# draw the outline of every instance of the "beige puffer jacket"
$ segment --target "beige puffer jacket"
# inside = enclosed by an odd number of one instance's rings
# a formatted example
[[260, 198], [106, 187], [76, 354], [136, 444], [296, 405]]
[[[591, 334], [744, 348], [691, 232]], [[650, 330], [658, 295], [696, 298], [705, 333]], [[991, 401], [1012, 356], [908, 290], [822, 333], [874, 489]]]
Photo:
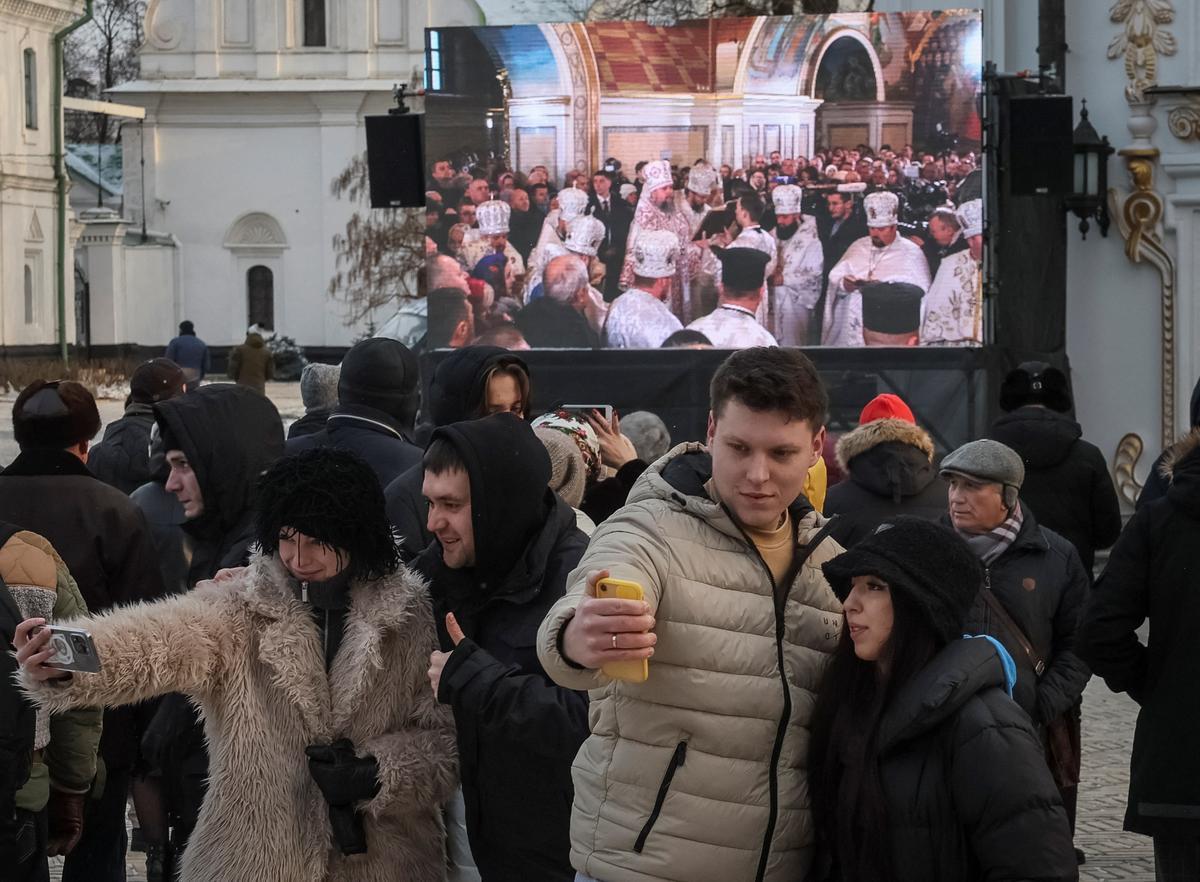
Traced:
[[[700, 444], [681, 445], [645, 472], [631, 492], [628, 505], [599, 526], [578, 569], [568, 579], [568, 594], [551, 609], [539, 633], [539, 656], [548, 674], [565, 687], [591, 690], [591, 735], [575, 758], [571, 863], [581, 872], [607, 882], [800, 882], [809, 868], [813, 839], [806, 775], [809, 724], [817, 688], [840, 635], [841, 607], [821, 574], [820, 564], [843, 551], [833, 540], [822, 540], [789, 582], [782, 622], [777, 615], [770, 572], [749, 539], [704, 489], [712, 462]], [[567, 665], [559, 649], [559, 635], [584, 593], [588, 571], [609, 568], [613, 577], [639, 581], [656, 616], [658, 641], [647, 683], [631, 685]], [[792, 509], [801, 548], [814, 540], [826, 522], [801, 498]]]

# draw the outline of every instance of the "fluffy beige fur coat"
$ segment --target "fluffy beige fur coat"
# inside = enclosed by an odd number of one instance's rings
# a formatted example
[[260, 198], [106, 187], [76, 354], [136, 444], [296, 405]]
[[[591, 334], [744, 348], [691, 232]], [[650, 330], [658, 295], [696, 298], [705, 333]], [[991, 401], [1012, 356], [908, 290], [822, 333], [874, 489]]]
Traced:
[[[294, 599], [285, 569], [273, 558], [257, 556], [239, 578], [223, 584], [203, 583], [187, 594], [81, 621], [94, 636], [103, 666], [99, 675], [78, 674], [65, 686], [23, 682], [28, 692], [49, 712], [89, 705], [117, 706], [174, 691], [189, 695], [203, 711], [210, 756], [210, 785], [198, 822], [182, 861], [181, 882], [433, 882], [444, 878], [443, 830], [439, 809], [456, 786], [454, 727], [448, 709], [436, 703], [425, 674], [436, 640], [427, 590], [405, 570], [383, 581], [353, 586], [343, 643], [327, 677], [317, 630], [308, 606]], [[377, 757], [382, 788], [364, 807], [368, 854], [343, 858], [333, 842], [326, 804], [307, 770], [306, 745], [349, 737], [361, 753]]]

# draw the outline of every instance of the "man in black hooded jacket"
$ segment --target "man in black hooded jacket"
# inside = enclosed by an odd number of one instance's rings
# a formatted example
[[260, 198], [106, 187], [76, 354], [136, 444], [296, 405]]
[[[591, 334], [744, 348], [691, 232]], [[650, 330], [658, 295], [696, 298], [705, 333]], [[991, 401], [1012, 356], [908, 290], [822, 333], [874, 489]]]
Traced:
[[[284, 453], [284, 433], [279, 413], [269, 399], [241, 385], [214, 384], [201, 387], [193, 393], [155, 404], [154, 412], [170, 472], [165, 488], [179, 498], [186, 520], [182, 528], [192, 541], [192, 557], [187, 578], [188, 587], [213, 577], [221, 569], [246, 565], [255, 535], [254, 493], [259, 475]], [[172, 828], [167, 877], [171, 879], [171, 861], [177, 861], [196, 822], [203, 798], [208, 768], [203, 729], [192, 706], [179, 694], [165, 696], [144, 738], [143, 747], [150, 759], [162, 768], [164, 800]]]
[[[433, 428], [486, 416], [497, 402], [489, 402], [488, 387], [490, 378], [496, 371], [504, 371], [513, 376], [520, 372], [525, 378], [526, 399], [521, 405], [521, 416], [527, 416], [529, 379], [528, 367], [522, 359], [505, 349], [493, 346], [469, 346], [454, 351], [439, 364], [432, 380], [426, 413]], [[421, 490], [424, 477], [423, 468], [419, 462], [384, 487], [388, 516], [400, 535], [404, 555], [410, 559], [428, 547], [434, 536], [427, 530], [426, 507]]]
[[1068, 416], [1073, 405], [1066, 374], [1043, 362], [1025, 362], [1007, 375], [1001, 387], [1000, 406], [1007, 412], [995, 421], [988, 436], [1017, 451], [1026, 466], [1020, 499], [1034, 511], [1040, 523], [1070, 541], [1078, 552], [1085, 570], [1091, 579], [1096, 551], [1110, 547], [1121, 533], [1122, 521], [1119, 503], [1105, 457], [1096, 446], [1083, 439], [1080, 424]]
[[288, 440], [286, 450], [289, 455], [318, 447], [336, 447], [354, 452], [371, 466], [383, 487], [420, 462], [421, 451], [411, 440], [418, 402], [419, 366], [416, 356], [403, 344], [390, 338], [372, 337], [355, 344], [343, 358], [338, 381], [338, 402], [321, 431]]
[[575, 526], [575, 512], [548, 489], [550, 457], [530, 427], [509, 413], [438, 428], [425, 455], [423, 492], [429, 503], [428, 526], [436, 538], [412, 566], [429, 579], [442, 649], [431, 656], [430, 680], [438, 700], [453, 707], [470, 846], [484, 882], [570, 881], [575, 877], [568, 858], [570, 808], [573, 798], [571, 763], [588, 732], [586, 695], [557, 686], [546, 674], [536, 656], [536, 633], [548, 609], [563, 596], [568, 573], [578, 564], [588, 540]]

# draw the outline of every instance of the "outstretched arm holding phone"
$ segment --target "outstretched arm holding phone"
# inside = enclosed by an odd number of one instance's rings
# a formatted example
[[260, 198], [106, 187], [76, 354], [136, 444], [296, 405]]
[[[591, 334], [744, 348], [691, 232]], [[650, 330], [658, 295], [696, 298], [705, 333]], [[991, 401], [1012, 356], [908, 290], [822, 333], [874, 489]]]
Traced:
[[[653, 632], [655, 615], [672, 558], [669, 547], [659, 532], [648, 533], [643, 529], [630, 529], [634, 522], [645, 522], [645, 513], [622, 510], [597, 529], [578, 568], [568, 578], [568, 593], [553, 606], [538, 632], [538, 656], [549, 675], [560, 685], [575, 689], [593, 689], [610, 681], [599, 669], [607, 663], [651, 658], [657, 638]], [[596, 583], [609, 576], [638, 583], [644, 590], [644, 601], [596, 598]]]

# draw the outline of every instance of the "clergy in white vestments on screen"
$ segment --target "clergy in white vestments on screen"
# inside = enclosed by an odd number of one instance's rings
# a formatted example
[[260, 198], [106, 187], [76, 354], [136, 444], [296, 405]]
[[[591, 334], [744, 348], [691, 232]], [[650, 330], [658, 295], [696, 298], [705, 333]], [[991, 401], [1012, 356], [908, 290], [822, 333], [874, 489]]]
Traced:
[[605, 327], [607, 346], [613, 348], [658, 348], [669, 336], [684, 326], [667, 306], [676, 277], [679, 256], [678, 239], [671, 230], [653, 230], [641, 233], [628, 250], [634, 284], [614, 300], [609, 309]]
[[983, 247], [983, 214], [982, 199], [966, 201], [959, 207], [958, 217], [968, 249], [954, 253], [943, 259], [925, 301], [924, 318], [921, 328], [920, 341], [922, 345], [963, 346], [982, 344], [982, 291], [980, 265]]
[[930, 278], [927, 260], [919, 247], [897, 233], [899, 198], [892, 192], [880, 191], [866, 195], [864, 201], [869, 235], [853, 243], [830, 272], [823, 321], [821, 341], [823, 345], [857, 347], [865, 345], [863, 335], [861, 285], [870, 282], [905, 282], [916, 286], [924, 292], [929, 290]]

